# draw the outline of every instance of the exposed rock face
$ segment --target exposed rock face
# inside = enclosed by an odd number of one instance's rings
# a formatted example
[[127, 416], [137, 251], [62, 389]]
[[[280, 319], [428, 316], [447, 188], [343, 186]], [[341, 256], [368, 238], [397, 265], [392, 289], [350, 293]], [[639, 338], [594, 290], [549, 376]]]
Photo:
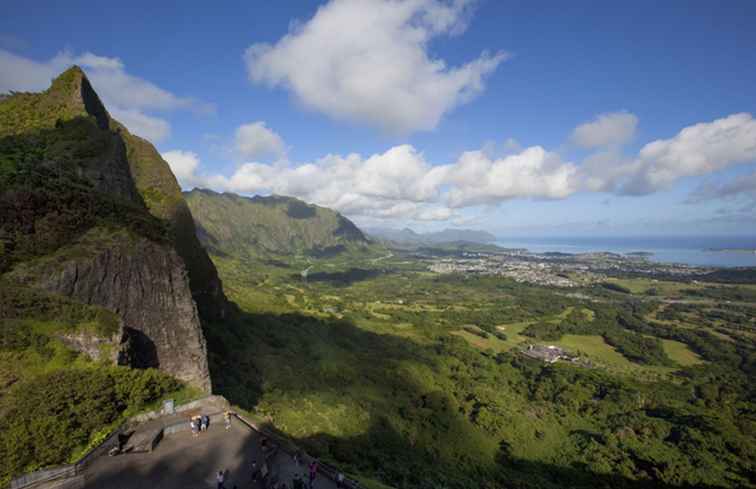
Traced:
[[221, 281], [211, 260], [197, 238], [194, 220], [177, 182], [168, 165], [153, 146], [147, 141], [131, 134], [117, 123], [113, 122], [119, 129], [127, 148], [128, 162], [137, 188], [152, 215], [168, 222], [175, 247], [187, 267], [192, 294], [197, 304], [200, 316], [205, 320], [216, 321], [225, 318], [229, 313], [231, 306], [224, 295]]
[[131, 365], [133, 361], [131, 348], [132, 344], [131, 338], [125, 328], [121, 327], [118, 333], [109, 338], [95, 335], [83, 332], [61, 334], [57, 336], [67, 347], [84, 354], [93, 360], [98, 361], [103, 361], [119, 365]]
[[[85, 304], [99, 305], [117, 313], [122, 319], [130, 346], [128, 356], [120, 347], [113, 358], [115, 362], [120, 354], [122, 363], [129, 356], [129, 365], [140, 368], [159, 368], [190, 384], [209, 392], [211, 386], [207, 358], [206, 345], [196, 307], [191, 294], [183, 261], [170, 246], [153, 242], [143, 238], [120, 235], [116, 244], [95, 249], [87, 242], [86, 256], [74, 247], [64, 251], [72, 258], [61, 261], [45, 259], [23, 265], [10, 273], [10, 277], [26, 285], [65, 295]], [[87, 335], [64, 339], [77, 349], [97, 359], [103, 340]]]

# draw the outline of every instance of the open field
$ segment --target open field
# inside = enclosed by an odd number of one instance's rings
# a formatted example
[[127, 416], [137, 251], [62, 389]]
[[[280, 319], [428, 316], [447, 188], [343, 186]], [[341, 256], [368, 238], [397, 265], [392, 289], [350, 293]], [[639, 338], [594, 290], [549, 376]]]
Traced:
[[673, 340], [664, 339], [662, 341], [665, 352], [673, 361], [682, 366], [688, 366], [703, 363], [703, 361], [700, 356], [690, 350], [690, 348], [685, 344], [681, 342]]

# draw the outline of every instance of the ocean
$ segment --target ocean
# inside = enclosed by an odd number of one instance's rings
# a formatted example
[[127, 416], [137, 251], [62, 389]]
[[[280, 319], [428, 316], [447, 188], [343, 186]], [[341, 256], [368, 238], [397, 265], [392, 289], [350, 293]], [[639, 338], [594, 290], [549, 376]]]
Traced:
[[495, 244], [505, 248], [524, 248], [534, 253], [553, 252], [573, 253], [598, 252], [612, 252], [622, 254], [633, 252], [641, 252], [652, 253], [647, 259], [661, 263], [677, 263], [698, 266], [733, 267], [756, 267], [756, 253], [741, 251], [712, 251], [712, 249], [728, 250], [743, 249], [756, 250], [756, 236], [707, 236], [685, 237], [678, 236], [670, 237], [634, 237], [517, 237], [499, 238]]

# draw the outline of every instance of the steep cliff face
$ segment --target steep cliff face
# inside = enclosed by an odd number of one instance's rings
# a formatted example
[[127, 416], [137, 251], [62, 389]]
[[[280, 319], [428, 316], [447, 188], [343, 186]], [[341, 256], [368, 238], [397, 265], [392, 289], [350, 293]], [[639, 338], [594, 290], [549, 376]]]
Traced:
[[[230, 309], [215, 268], [197, 239], [193, 219], [167, 163], [148, 142], [130, 134], [121, 124], [112, 119], [80, 69], [73, 67], [58, 77], [47, 91], [36, 94], [15, 94], [0, 101], [0, 273], [18, 284], [67, 296], [83, 304], [102, 306], [116, 313], [121, 320], [122, 334], [112, 342], [120, 352], [111, 354], [138, 367], [157, 367], [207, 391], [211, 385], [200, 318], [215, 320], [224, 318]], [[96, 340], [78, 333], [59, 339], [93, 357]]]
[[188, 270], [192, 294], [197, 304], [201, 318], [209, 320], [221, 320], [229, 313], [230, 306], [223, 292], [222, 285], [215, 268], [196, 235], [194, 219], [177, 182], [168, 165], [152, 145], [143, 139], [133, 135], [119, 125], [128, 153], [128, 160], [136, 187], [143, 198], [151, 214], [169, 223], [171, 236], [177, 251], [184, 261]]
[[[209, 391], [211, 386], [207, 358], [206, 345], [196, 307], [192, 297], [183, 260], [169, 244], [159, 243], [123, 232], [110, 232], [95, 228], [74, 243], [59, 250], [53, 254], [20, 264], [6, 277], [24, 285], [64, 295], [84, 304], [101, 306], [116, 313], [121, 319], [129, 345], [130, 365], [139, 368], [159, 368], [190, 384]], [[69, 344], [92, 356], [89, 346], [99, 343], [97, 339], [81, 339], [81, 335], [68, 335]]]

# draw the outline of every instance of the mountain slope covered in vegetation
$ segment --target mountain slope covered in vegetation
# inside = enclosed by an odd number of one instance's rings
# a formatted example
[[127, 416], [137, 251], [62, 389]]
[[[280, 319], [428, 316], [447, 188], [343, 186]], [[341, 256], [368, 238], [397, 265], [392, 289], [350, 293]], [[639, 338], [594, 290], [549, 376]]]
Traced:
[[337, 254], [342, 251], [366, 248], [370, 243], [362, 232], [349, 220], [333, 210], [309, 204], [294, 198], [278, 196], [257, 196], [250, 198], [228, 193], [221, 194], [208, 190], [196, 189], [184, 194], [198, 227], [200, 239], [211, 252], [236, 256], [301, 255], [321, 256]]

